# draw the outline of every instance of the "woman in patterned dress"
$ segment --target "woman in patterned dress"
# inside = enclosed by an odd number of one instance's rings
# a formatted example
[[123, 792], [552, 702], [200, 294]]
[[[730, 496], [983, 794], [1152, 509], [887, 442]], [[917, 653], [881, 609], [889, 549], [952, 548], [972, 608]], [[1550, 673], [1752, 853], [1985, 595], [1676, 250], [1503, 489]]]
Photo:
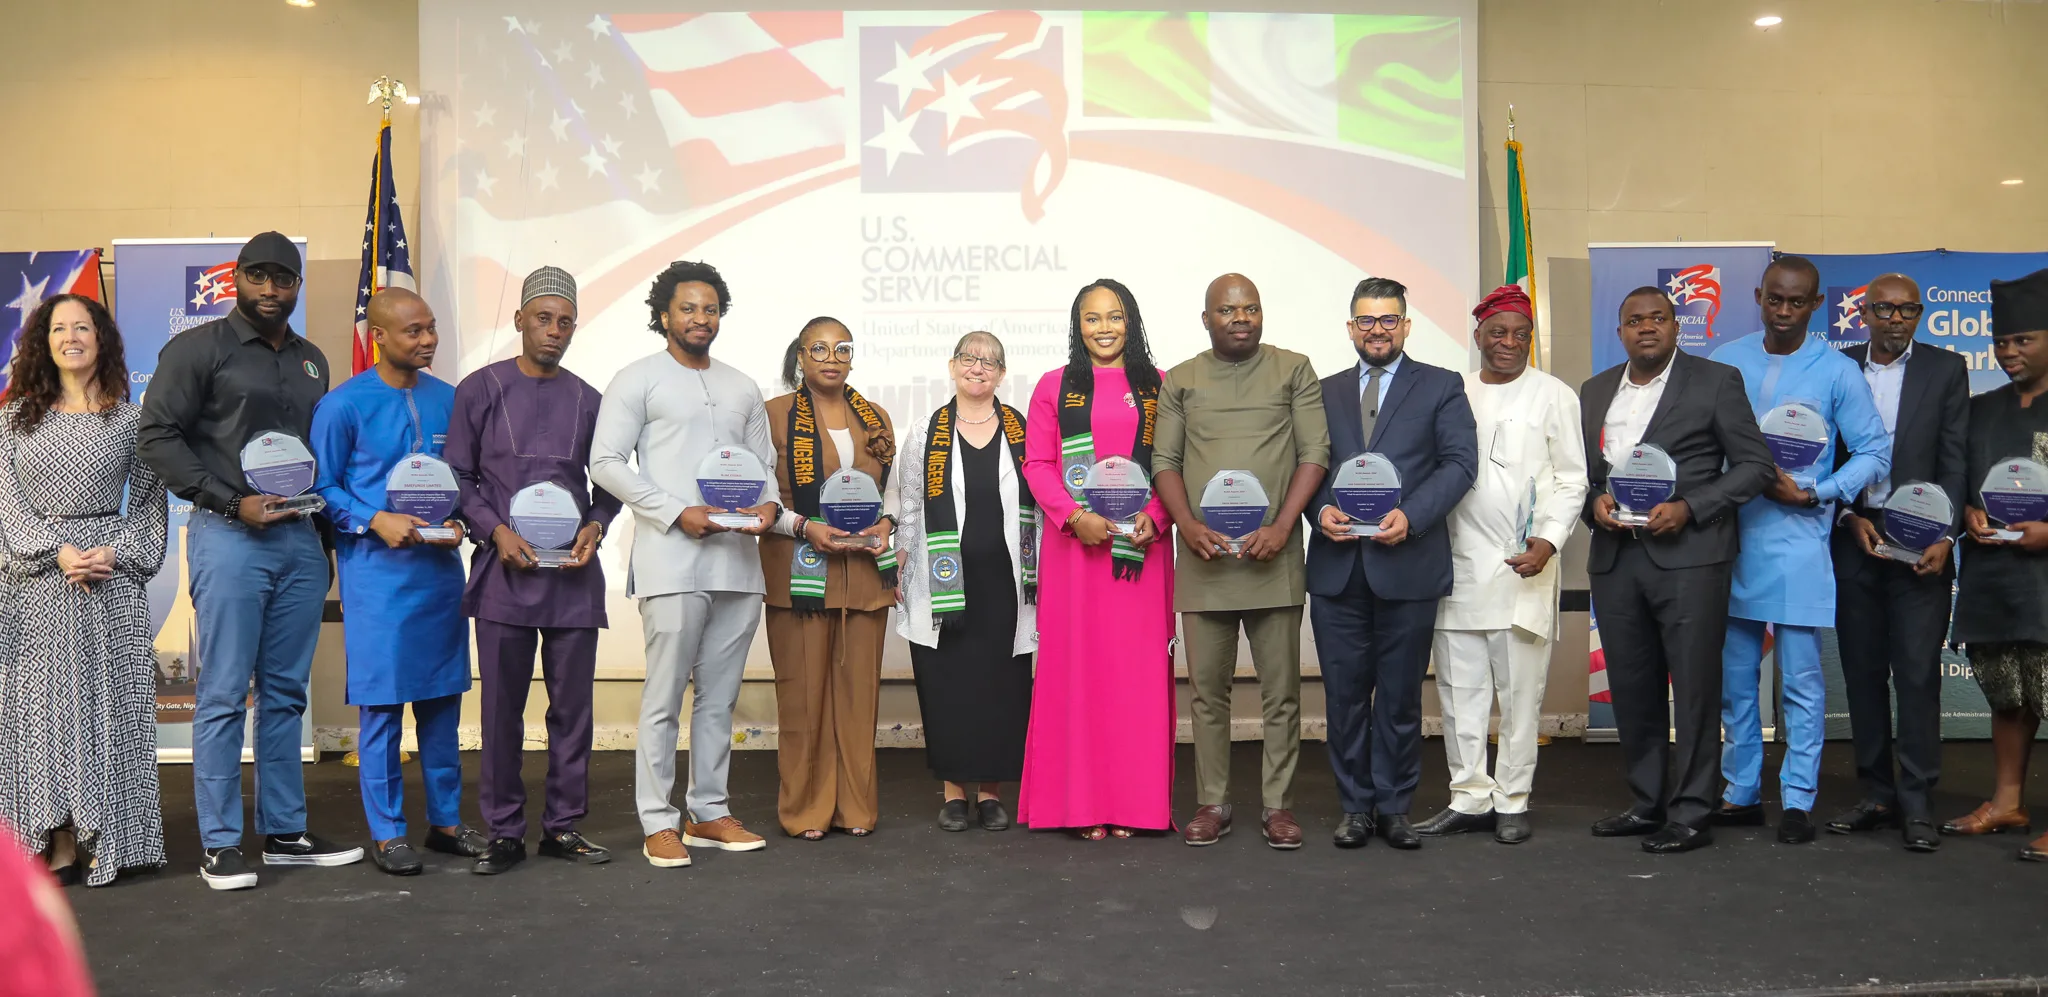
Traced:
[[6, 580], [13, 596], [0, 655], [0, 819], [30, 851], [41, 851], [61, 881], [77, 881], [80, 847], [92, 854], [84, 879], [91, 885], [111, 883], [122, 868], [162, 866], [165, 858], [154, 749], [155, 658], [145, 586], [166, 557], [167, 498], [159, 478], [135, 455], [140, 408], [130, 403], [122, 340], [107, 310], [91, 299], [63, 294], [42, 303], [26, 324], [11, 367], [6, 404], [0, 407], [0, 530], [6, 540]]

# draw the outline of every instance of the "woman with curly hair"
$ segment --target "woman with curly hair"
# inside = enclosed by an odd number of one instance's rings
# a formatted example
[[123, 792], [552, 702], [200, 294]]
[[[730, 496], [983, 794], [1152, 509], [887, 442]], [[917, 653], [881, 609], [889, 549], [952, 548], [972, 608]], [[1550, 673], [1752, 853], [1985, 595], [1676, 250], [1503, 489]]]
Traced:
[[[837, 319], [822, 317], [810, 320], [788, 347], [781, 375], [791, 392], [765, 402], [777, 453], [775, 474], [785, 514], [759, 545], [766, 590], [766, 630], [775, 677], [779, 731], [779, 819], [787, 834], [816, 842], [831, 828], [859, 837], [872, 833], [878, 818], [875, 746], [880, 664], [895, 594], [895, 553], [892, 545], [897, 491], [891, 471], [897, 452], [890, 417], [846, 383], [855, 358], [851, 332]], [[849, 470], [867, 475], [883, 494], [883, 516], [856, 537], [826, 524], [820, 506], [825, 481]]]
[[141, 408], [131, 403], [122, 340], [107, 309], [89, 298], [66, 294], [45, 301], [27, 321], [11, 367], [7, 401], [0, 409], [0, 530], [7, 544], [6, 579], [15, 592], [0, 652], [0, 817], [27, 849], [43, 852], [61, 882], [78, 881], [80, 847], [92, 853], [83, 878], [92, 886], [110, 884], [122, 868], [163, 866], [165, 857], [154, 748], [155, 657], [145, 586], [161, 567], [166, 551], [167, 495], [158, 475], [135, 455]]

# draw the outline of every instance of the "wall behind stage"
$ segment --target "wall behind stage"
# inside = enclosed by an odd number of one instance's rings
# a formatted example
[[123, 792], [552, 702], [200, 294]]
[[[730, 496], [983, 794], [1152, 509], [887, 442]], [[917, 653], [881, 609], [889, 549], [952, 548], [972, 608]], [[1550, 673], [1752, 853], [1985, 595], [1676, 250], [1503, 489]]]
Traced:
[[[1791, 252], [1866, 253], [1943, 247], [1987, 251], [2037, 250], [2048, 227], [2048, 135], [2036, 95], [2048, 91], [2048, 65], [2032, 53], [2048, 32], [2048, 4], [1989, 0], [1788, 0], [1773, 7], [1787, 22], [1767, 32], [1749, 25], [1761, 8], [1718, 0], [1480, 0], [1478, 65], [1481, 280], [1499, 274], [1506, 202], [1501, 152], [1507, 105], [1513, 102], [1527, 158], [1543, 325], [1585, 329], [1583, 256], [1587, 242], [1768, 238]], [[12, 44], [0, 68], [0, 115], [15, 143], [0, 165], [0, 250], [104, 246], [117, 237], [179, 237], [275, 228], [309, 235], [317, 286], [336, 293], [306, 304], [309, 335], [332, 356], [346, 354], [349, 296], [377, 111], [363, 103], [371, 79], [384, 73], [417, 82], [419, 6], [407, 0], [333, 0], [305, 10], [274, 0], [85, 0], [64, 4], [11, 4], [0, 18]], [[1580, 713], [1585, 701], [1583, 614], [1567, 614], [1545, 712]], [[330, 626], [316, 665], [315, 723], [353, 726], [339, 693], [339, 627]], [[417, 110], [394, 113], [395, 158], [403, 165], [418, 157]], [[1569, 379], [1584, 377], [1584, 345], [1573, 341], [1552, 350]], [[400, 194], [409, 222], [418, 218], [416, 174], [401, 165]], [[1338, 3], [1232, 3], [1245, 10], [1339, 10]], [[1583, 554], [1567, 562], [1566, 588], [1584, 588]], [[631, 723], [631, 703], [618, 702], [608, 722]], [[525, 3], [521, 10], [545, 19], [545, 4]], [[1552, 296], [1553, 273], [1574, 283]]]

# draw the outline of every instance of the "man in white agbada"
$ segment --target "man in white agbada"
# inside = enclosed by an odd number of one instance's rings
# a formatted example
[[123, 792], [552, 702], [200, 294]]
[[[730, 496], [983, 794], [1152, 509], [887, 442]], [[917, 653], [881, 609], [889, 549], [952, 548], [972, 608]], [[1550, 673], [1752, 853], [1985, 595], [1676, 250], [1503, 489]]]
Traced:
[[[1479, 462], [1474, 487], [1449, 516], [1455, 584], [1450, 596], [1440, 601], [1433, 650], [1452, 791], [1450, 807], [1415, 827], [1420, 835], [1435, 836], [1490, 829], [1501, 843], [1520, 843], [1532, 833], [1527, 811], [1535, 767], [1538, 726], [1557, 619], [1560, 571], [1557, 554], [1578, 521], [1588, 483], [1578, 398], [1563, 381], [1529, 366], [1534, 330], [1532, 303], [1520, 286], [1508, 285], [1491, 292], [1473, 312], [1482, 369], [1464, 376], [1477, 427]], [[1500, 705], [1499, 748], [1493, 774], [1487, 772], [1487, 738], [1496, 696]]]

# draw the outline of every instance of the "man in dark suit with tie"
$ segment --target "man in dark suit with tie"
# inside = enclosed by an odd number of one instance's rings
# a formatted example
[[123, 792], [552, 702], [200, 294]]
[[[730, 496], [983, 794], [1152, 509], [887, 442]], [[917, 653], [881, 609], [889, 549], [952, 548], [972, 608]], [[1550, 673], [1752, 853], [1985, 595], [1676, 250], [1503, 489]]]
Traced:
[[[1648, 835], [1642, 848], [1653, 853], [1689, 851], [1710, 843], [1709, 817], [1718, 797], [1722, 658], [1733, 565], [1740, 545], [1735, 510], [1776, 479], [1777, 472], [1736, 368], [1679, 351], [1674, 305], [1661, 289], [1645, 286], [1630, 293], [1621, 304], [1618, 334], [1629, 360], [1589, 378], [1580, 391], [1590, 482], [1584, 519], [1593, 527], [1588, 568], [1633, 807], [1592, 825], [1595, 836]], [[1616, 503], [1606, 484], [1611, 469], [1645, 443], [1663, 449], [1677, 466], [1671, 497], [1650, 510], [1648, 526], [1630, 528], [1615, 520]], [[1676, 730], [1676, 745], [1667, 742], [1667, 687], [1670, 727]], [[1668, 773], [1675, 754], [1676, 784]]]
[[1363, 847], [1376, 832], [1396, 848], [1416, 849], [1421, 843], [1407, 816], [1420, 773], [1420, 700], [1439, 600], [1450, 592], [1453, 576], [1447, 517], [1475, 480], [1477, 445], [1474, 419], [1460, 375], [1403, 355], [1410, 329], [1404, 285], [1377, 276], [1359, 282], [1352, 294], [1348, 332], [1362, 362], [1321, 382], [1333, 456], [1373, 452], [1388, 458], [1400, 476], [1401, 494], [1397, 507], [1381, 518], [1378, 533], [1365, 539], [1348, 533], [1351, 520], [1336, 506], [1328, 477], [1312, 503], [1307, 585], [1327, 704], [1329, 752], [1345, 814], [1333, 837], [1338, 847]]
[[[1907, 849], [1931, 853], [1940, 845], [1929, 805], [1940, 764], [1940, 651], [1949, 629], [1953, 577], [1952, 540], [1944, 539], [1926, 548], [1916, 563], [1897, 561], [1880, 553], [1882, 510], [1894, 489], [1910, 481], [1937, 484], [1952, 501], [1957, 529], [1968, 494], [1965, 468], [1969, 391], [1967, 364], [1959, 354], [1912, 340], [1923, 306], [1918, 284], [1905, 274], [1883, 274], [1867, 285], [1861, 311], [1870, 339], [1843, 352], [1862, 369], [1890, 439], [1891, 473], [1845, 501], [1830, 543], [1838, 591], [1836, 625], [1863, 800], [1826, 824], [1830, 831], [1843, 834], [1889, 827], [1903, 828]], [[1898, 701], [1895, 780], [1892, 692]], [[1837, 445], [1837, 466], [1848, 457]]]

